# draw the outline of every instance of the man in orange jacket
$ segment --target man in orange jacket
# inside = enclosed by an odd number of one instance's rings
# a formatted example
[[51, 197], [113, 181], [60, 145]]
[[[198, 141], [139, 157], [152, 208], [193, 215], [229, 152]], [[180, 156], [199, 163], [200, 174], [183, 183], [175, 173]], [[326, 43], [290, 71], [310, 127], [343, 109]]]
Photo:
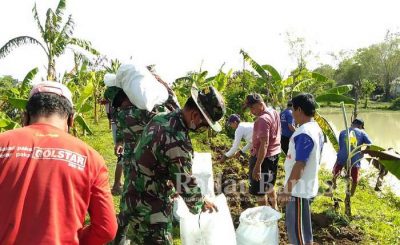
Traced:
[[[0, 243], [7, 244], [103, 244], [113, 239], [116, 233], [117, 225], [115, 213], [109, 186], [108, 173], [103, 158], [93, 149], [80, 140], [67, 133], [73, 122], [73, 106], [71, 92], [64, 85], [54, 82], [42, 82], [33, 87], [27, 104], [24, 123], [25, 127], [13, 130], [0, 134]], [[90, 224], [85, 225], [85, 217], [88, 212], [90, 216]]]

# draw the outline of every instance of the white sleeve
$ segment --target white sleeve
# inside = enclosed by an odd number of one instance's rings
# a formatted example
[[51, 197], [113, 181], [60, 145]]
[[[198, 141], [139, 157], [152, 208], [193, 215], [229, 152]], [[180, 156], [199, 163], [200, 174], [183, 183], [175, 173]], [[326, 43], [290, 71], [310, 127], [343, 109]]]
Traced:
[[235, 136], [233, 144], [230, 150], [226, 153], [225, 154], [226, 157], [232, 157], [238, 149], [241, 141], [242, 135], [241, 128], [237, 128], [237, 130], [235, 132]]
[[249, 150], [252, 145], [252, 142], [248, 142], [242, 149], [241, 151], [244, 153], [245, 153]]

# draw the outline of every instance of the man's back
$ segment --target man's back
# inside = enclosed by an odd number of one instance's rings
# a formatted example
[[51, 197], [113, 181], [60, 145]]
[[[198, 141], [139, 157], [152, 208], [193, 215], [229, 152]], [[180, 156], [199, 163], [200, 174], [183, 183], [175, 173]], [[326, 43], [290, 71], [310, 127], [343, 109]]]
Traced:
[[[363, 144], [371, 144], [371, 141], [366, 133], [360, 129], [351, 127], [350, 129], [349, 127], [350, 136], [350, 140], [351, 150], [355, 149], [354, 148]], [[338, 159], [338, 163], [342, 165], [346, 163], [347, 159], [347, 134], [346, 130], [342, 130], [339, 136], [339, 151], [337, 155]], [[359, 151], [352, 159], [352, 163], [356, 165], [355, 166], [359, 167], [361, 162], [357, 161], [362, 158], [362, 155]]]
[[[0, 227], [0, 240], [2, 244], [100, 244], [112, 239], [116, 231], [116, 221], [108, 181], [108, 176], [104, 161], [98, 153], [79, 140], [56, 128], [45, 124], [35, 124], [30, 126], [0, 134], [0, 195], [2, 199], [0, 203], [0, 219], [2, 223]], [[90, 214], [91, 223], [90, 227], [83, 228], [87, 210]]]
[[289, 138], [292, 136], [293, 132], [293, 131], [290, 130], [289, 125], [292, 125], [293, 123], [292, 109], [287, 108], [280, 114], [281, 126], [281, 131], [282, 135]]

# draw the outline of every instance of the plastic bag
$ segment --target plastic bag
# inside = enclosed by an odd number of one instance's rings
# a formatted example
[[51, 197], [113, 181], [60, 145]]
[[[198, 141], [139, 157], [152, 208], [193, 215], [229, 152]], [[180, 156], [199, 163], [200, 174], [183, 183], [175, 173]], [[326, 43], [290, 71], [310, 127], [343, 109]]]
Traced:
[[215, 198], [214, 203], [218, 207], [218, 212], [209, 213], [207, 212], [200, 214], [200, 228], [204, 244], [209, 245], [236, 245], [236, 238], [235, 231], [232, 219], [225, 195], [221, 194]]
[[214, 183], [212, 167], [212, 160], [211, 153], [201, 153], [195, 152], [194, 154], [192, 166], [192, 174], [196, 179], [197, 184], [200, 188], [203, 195], [211, 198], [216, 196], [215, 195], [214, 188]]
[[159, 82], [157, 80], [145, 66], [136, 65], [130, 64], [123, 64], [119, 69], [116, 76], [116, 86], [122, 88], [129, 99], [134, 105], [143, 110], [152, 111], [155, 105], [160, 105], [167, 101], [168, 97], [168, 91], [166, 87]]
[[261, 206], [263, 207], [258, 207], [246, 209], [240, 216], [240, 224], [236, 231], [236, 240], [238, 245], [256, 245], [275, 244], [279, 244], [279, 236], [278, 221], [283, 215], [272, 208], [268, 206]]
[[214, 199], [214, 203], [218, 208], [218, 212], [209, 213], [207, 212], [195, 215], [190, 213], [183, 199], [180, 197], [175, 200], [175, 203], [177, 207], [175, 214], [179, 216], [180, 222], [180, 237], [183, 245], [218, 245], [222, 244], [227, 245], [235, 245], [236, 243], [234, 227], [225, 196], [221, 194]]
[[117, 86], [116, 80], [116, 76], [117, 75], [108, 73], [104, 75], [104, 82], [107, 87], [110, 87]]

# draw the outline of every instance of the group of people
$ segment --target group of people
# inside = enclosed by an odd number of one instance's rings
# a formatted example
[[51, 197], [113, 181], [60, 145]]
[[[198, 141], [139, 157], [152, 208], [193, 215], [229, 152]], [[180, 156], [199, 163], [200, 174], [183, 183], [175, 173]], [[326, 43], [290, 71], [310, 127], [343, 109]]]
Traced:
[[[259, 94], [252, 94], [247, 97], [245, 106], [250, 107], [252, 113], [256, 118], [255, 122], [242, 122], [239, 115], [233, 114], [228, 118], [227, 123], [235, 132], [234, 141], [231, 148], [225, 154], [221, 160], [223, 162], [228, 158], [233, 157], [246, 156], [246, 152], [251, 148], [251, 154], [249, 162], [249, 179], [250, 183], [249, 192], [257, 196], [259, 205], [269, 205], [278, 210], [278, 203], [286, 207], [286, 224], [288, 232], [289, 241], [294, 244], [307, 243], [312, 243], [312, 236], [310, 204], [318, 191], [318, 172], [324, 141], [322, 131], [313, 119], [315, 112], [315, 102], [311, 95], [300, 95], [287, 102], [287, 107], [281, 112], [279, 117], [275, 110], [266, 106]], [[364, 121], [360, 119], [354, 119], [349, 129], [349, 138], [346, 130], [341, 131], [339, 137], [339, 148], [336, 161], [332, 171], [333, 175], [330, 188], [328, 193], [332, 193], [332, 189], [336, 189], [336, 181], [347, 162], [348, 154], [347, 139], [350, 138], [350, 151], [361, 145], [368, 145], [372, 143], [364, 129]], [[285, 171], [285, 185], [279, 193], [277, 202], [274, 188], [277, 174], [280, 148], [286, 157], [284, 165]], [[364, 157], [361, 151], [357, 151], [350, 160], [351, 164], [351, 176], [352, 180], [351, 195], [354, 195], [359, 179], [360, 160]], [[382, 178], [387, 172], [381, 165], [376, 189], [378, 188]], [[243, 138], [247, 144], [239, 151], [240, 143]]]
[[[234, 114], [229, 117], [227, 123], [235, 130], [235, 139], [231, 149], [226, 153], [222, 161], [229, 157], [244, 155], [250, 148], [249, 171], [249, 192], [257, 197], [258, 205], [269, 205], [278, 211], [278, 204], [285, 208], [287, 232], [290, 244], [312, 244], [313, 238], [312, 233], [310, 204], [318, 191], [318, 173], [324, 139], [323, 133], [318, 125], [313, 119], [316, 108], [316, 102], [311, 94], [300, 94], [287, 103], [287, 108], [279, 114], [275, 109], [268, 107], [259, 94], [251, 94], [247, 96], [245, 105], [256, 118], [254, 123], [240, 121], [240, 117]], [[275, 188], [279, 158], [282, 150], [285, 154], [285, 183], [277, 195]], [[246, 146], [238, 151], [241, 138], [246, 140]]]
[[[190, 174], [193, 151], [189, 132], [198, 133], [211, 128], [218, 133], [222, 128], [218, 121], [225, 115], [225, 103], [220, 93], [212, 85], [200, 90], [194, 85], [184, 107], [180, 108], [174, 93], [161, 79], [157, 78], [169, 90], [169, 99], [162, 105], [157, 106], [150, 112], [138, 108], [130, 102], [122, 88], [109, 87], [105, 94], [114, 112], [109, 115], [115, 125], [115, 153], [119, 156], [113, 188], [109, 187], [107, 169], [103, 159], [96, 151], [82, 141], [68, 134], [73, 124], [74, 115], [71, 91], [62, 84], [55, 82], [41, 82], [32, 88], [24, 116], [24, 127], [0, 134], [0, 195], [4, 197], [0, 203], [0, 244], [102, 244], [113, 240], [116, 245], [124, 241], [129, 224], [134, 230], [130, 237], [134, 244], [172, 244], [172, 207], [174, 198], [181, 195], [192, 213], [217, 211], [217, 207], [206, 197], [202, 195], [195, 178]], [[289, 240], [292, 244], [312, 243], [312, 234], [310, 205], [318, 190], [318, 172], [324, 141], [323, 133], [313, 118], [317, 106], [311, 94], [301, 94], [293, 98], [285, 111], [280, 114], [274, 109], [267, 106], [260, 94], [253, 93], [246, 97], [243, 108], [248, 108], [256, 118], [254, 124], [241, 122], [239, 116], [231, 115], [228, 120], [229, 125], [236, 129], [234, 146], [225, 155], [224, 159], [234, 156], [244, 155], [250, 149], [249, 169], [250, 193], [257, 196], [258, 205], [269, 205], [278, 210], [278, 203], [286, 208], [286, 223]], [[285, 184], [277, 194], [274, 187], [276, 180], [281, 147], [285, 154]], [[120, 213], [116, 216], [111, 191], [115, 194], [121, 194]], [[245, 138], [247, 145], [239, 152], [240, 138]], [[86, 214], [90, 214], [90, 222], [85, 222]], [[126, 180], [121, 183], [122, 171]]]

